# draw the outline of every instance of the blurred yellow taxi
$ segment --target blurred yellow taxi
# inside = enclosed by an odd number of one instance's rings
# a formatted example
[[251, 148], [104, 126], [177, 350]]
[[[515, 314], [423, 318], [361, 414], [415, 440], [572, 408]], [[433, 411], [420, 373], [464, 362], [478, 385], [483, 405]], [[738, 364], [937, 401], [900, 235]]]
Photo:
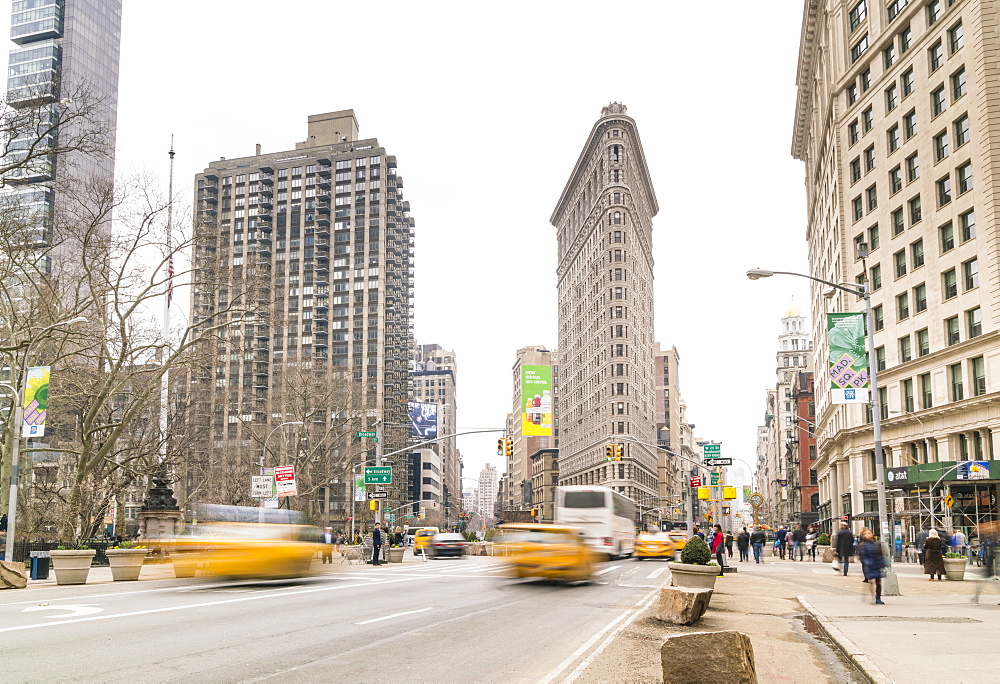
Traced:
[[500, 541], [508, 560], [511, 574], [519, 578], [534, 577], [568, 582], [589, 580], [592, 576], [594, 564], [594, 554], [585, 543], [582, 531], [573, 527], [543, 524], [519, 523], [500, 525]]
[[414, 554], [417, 555], [424, 553], [427, 546], [436, 534], [438, 534], [440, 530], [436, 527], [425, 527], [417, 530], [414, 534]]
[[635, 546], [635, 555], [637, 560], [642, 560], [648, 558], [656, 558], [673, 559], [676, 547], [667, 532], [657, 532], [655, 533], [641, 533], [637, 536]]
[[677, 552], [682, 551], [686, 544], [687, 536], [682, 530], [675, 530], [677, 529], [666, 532], [669, 539], [673, 544]]

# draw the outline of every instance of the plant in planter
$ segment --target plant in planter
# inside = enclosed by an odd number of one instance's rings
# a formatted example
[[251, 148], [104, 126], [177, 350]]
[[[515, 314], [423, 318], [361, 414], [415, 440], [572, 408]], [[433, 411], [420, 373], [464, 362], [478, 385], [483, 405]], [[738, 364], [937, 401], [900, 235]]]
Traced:
[[405, 549], [402, 545], [393, 543], [390, 547], [387, 556], [388, 562], [393, 563], [400, 563], [402, 562]]
[[717, 564], [711, 562], [712, 556], [706, 542], [698, 536], [692, 536], [686, 543], [681, 553], [681, 562], [670, 562], [671, 582], [673, 586], [714, 589], [719, 568]]
[[946, 552], [943, 557], [944, 565], [947, 579], [953, 581], [963, 581], [966, 567], [968, 560], [966, 556], [962, 554], [953, 552]]
[[137, 580], [142, 569], [147, 550], [145, 546], [138, 546], [132, 541], [123, 541], [105, 551], [108, 559], [114, 581], [132, 581]]
[[817, 539], [817, 550], [820, 555], [821, 561], [828, 564], [833, 562], [833, 551], [831, 547], [831, 543], [830, 536], [826, 533], [821, 533]]
[[62, 585], [85, 584], [88, 578], [90, 566], [97, 551], [84, 544], [72, 544], [68, 545], [61, 545], [49, 552], [53, 571], [55, 572], [57, 584]]

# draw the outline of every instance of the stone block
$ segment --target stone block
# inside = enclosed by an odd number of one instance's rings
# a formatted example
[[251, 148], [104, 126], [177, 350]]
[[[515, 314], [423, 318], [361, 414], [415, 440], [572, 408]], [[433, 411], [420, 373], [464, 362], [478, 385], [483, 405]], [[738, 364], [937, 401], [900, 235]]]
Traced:
[[662, 587], [660, 591], [659, 601], [655, 616], [659, 620], [675, 624], [690, 625], [698, 621], [708, 608], [713, 591], [712, 589], [679, 587]]
[[748, 636], [737, 631], [719, 631], [682, 634], [667, 637], [661, 647], [661, 664], [664, 684], [757, 684], [752, 644]]
[[27, 572], [23, 563], [19, 562], [12, 562], [0, 561], [0, 589], [24, 589], [27, 585]]

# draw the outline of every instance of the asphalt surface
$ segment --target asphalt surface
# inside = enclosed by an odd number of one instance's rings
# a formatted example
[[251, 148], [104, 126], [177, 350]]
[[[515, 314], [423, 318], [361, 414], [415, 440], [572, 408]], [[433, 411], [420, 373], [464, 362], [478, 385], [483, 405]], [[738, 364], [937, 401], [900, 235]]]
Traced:
[[226, 582], [207, 579], [161, 580], [73, 587], [46, 586], [0, 595], [0, 647], [5, 681], [262, 681], [276, 679], [299, 681], [336, 680], [401, 681], [559, 681], [584, 665], [592, 646], [647, 608], [667, 571], [663, 565], [625, 561], [600, 565], [592, 583], [568, 586], [506, 577], [502, 558], [481, 557], [415, 562], [401, 564], [339, 566], [330, 573], [292, 582]]

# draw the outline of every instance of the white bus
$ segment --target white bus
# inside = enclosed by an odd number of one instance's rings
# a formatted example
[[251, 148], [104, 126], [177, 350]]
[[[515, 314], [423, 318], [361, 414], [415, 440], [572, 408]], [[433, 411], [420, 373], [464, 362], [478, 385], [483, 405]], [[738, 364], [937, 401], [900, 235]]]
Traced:
[[635, 521], [636, 507], [634, 502], [621, 494], [603, 486], [574, 485], [557, 487], [554, 516], [555, 523], [573, 526], [582, 530], [587, 544], [596, 551], [614, 558], [633, 555], [636, 535]]

